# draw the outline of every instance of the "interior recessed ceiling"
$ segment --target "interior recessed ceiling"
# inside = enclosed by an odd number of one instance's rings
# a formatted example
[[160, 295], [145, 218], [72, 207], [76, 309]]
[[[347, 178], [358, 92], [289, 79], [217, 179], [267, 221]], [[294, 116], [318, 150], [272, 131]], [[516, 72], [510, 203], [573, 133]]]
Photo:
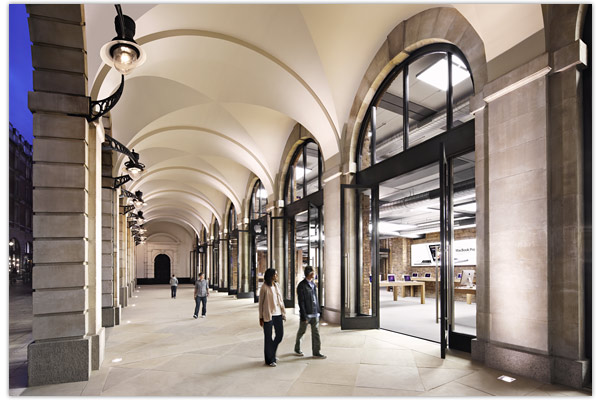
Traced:
[[[430, 4], [124, 4], [122, 10], [136, 21], [136, 39], [147, 54], [146, 63], [126, 77], [123, 96], [111, 113], [113, 137], [138, 153], [146, 168], [142, 177], [127, 185], [130, 190], [142, 190], [148, 197], [147, 216], [150, 220], [181, 223], [196, 232], [215, 218], [223, 219], [229, 199], [239, 212], [253, 175], [260, 178], [268, 194], [273, 193], [288, 136], [298, 122], [315, 136], [324, 160], [336, 157], [340, 149], [340, 138], [358, 88], [368, 66], [389, 33], [402, 21], [424, 10], [438, 5]], [[490, 60], [544, 28], [540, 4], [458, 4], [453, 6], [472, 24], [484, 42], [486, 58]], [[86, 36], [90, 93], [98, 98], [107, 97], [120, 83], [120, 76], [102, 64], [99, 54], [100, 47], [115, 36], [114, 26], [115, 10], [111, 4], [85, 4]], [[119, 175], [126, 157], [117, 155], [115, 175]]]

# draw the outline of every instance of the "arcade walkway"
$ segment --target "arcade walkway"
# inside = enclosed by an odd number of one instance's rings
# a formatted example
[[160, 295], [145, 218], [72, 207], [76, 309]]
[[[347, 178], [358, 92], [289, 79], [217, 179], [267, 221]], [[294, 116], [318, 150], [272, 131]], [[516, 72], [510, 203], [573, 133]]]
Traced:
[[18, 300], [21, 309], [11, 311], [10, 324], [10, 395], [47, 396], [285, 396], [293, 395], [334, 396], [527, 396], [582, 396], [591, 394], [560, 386], [546, 385], [515, 375], [516, 381], [507, 383], [496, 379], [504, 373], [473, 363], [466, 353], [450, 354], [446, 360], [440, 360], [439, 345], [382, 330], [342, 331], [335, 325], [321, 326], [323, 351], [328, 357], [325, 361], [310, 358], [310, 331], [306, 335], [303, 350], [307, 356], [300, 358], [291, 355], [298, 321], [298, 316], [290, 315], [285, 325], [285, 337], [278, 351], [278, 367], [272, 368], [263, 365], [263, 340], [257, 317], [257, 305], [248, 300], [237, 300], [222, 293], [211, 293], [207, 307], [207, 317], [194, 320], [192, 316], [194, 305], [191, 285], [180, 286], [177, 300], [170, 299], [169, 285], [159, 286], [140, 286], [124, 310], [120, 327], [106, 329], [106, 350], [102, 368], [93, 372], [89, 381], [28, 388], [23, 385], [26, 380], [26, 341], [32, 335], [26, 331], [26, 305], [31, 305], [31, 299], [11, 293], [11, 304]]

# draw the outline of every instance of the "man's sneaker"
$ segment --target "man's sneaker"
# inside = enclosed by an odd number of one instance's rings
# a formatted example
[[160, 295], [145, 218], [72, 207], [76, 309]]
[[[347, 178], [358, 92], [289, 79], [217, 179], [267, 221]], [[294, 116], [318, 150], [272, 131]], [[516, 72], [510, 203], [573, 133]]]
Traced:
[[271, 363], [267, 365], [271, 367], [276, 367], [276, 363], [274, 362]]
[[199, 317], [197, 315], [193, 315], [193, 318], [197, 319]]
[[201, 315], [201, 318], [205, 318], [207, 316], [205, 315]]
[[326, 355], [319, 353], [318, 354], [314, 354], [313, 357], [315, 358], [322, 359], [326, 359], [327, 357]]
[[295, 349], [294, 354], [297, 356], [303, 357], [304, 355], [304, 353], [303, 352], [299, 350], [297, 352]]

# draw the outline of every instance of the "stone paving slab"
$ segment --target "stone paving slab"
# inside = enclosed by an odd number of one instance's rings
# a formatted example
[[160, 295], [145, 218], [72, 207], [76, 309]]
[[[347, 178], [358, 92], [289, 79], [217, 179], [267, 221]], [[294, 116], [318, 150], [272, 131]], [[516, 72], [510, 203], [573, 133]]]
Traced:
[[99, 370], [94, 370], [89, 381], [27, 388], [26, 350], [31, 338], [31, 305], [30, 292], [23, 288], [10, 290], [10, 307], [9, 396], [186, 396], [233, 397], [300, 396], [334, 397], [359, 396], [403, 397], [428, 396], [456, 397], [469, 396], [589, 396], [590, 392], [573, 390], [566, 387], [540, 383], [520, 376], [511, 385], [496, 379], [503, 373], [472, 361], [467, 353], [451, 352], [446, 359], [441, 359], [438, 344], [382, 330], [342, 331], [338, 325], [321, 325], [322, 350], [329, 358], [322, 360], [311, 357], [310, 328], [302, 342], [303, 358], [292, 354], [299, 318], [290, 309], [284, 326], [284, 338], [278, 349], [278, 367], [265, 367], [263, 359], [263, 334], [258, 322], [258, 307], [251, 299], [237, 299], [224, 293], [211, 292], [206, 318], [193, 319], [194, 302], [190, 285], [180, 285], [176, 299], [169, 298], [169, 285], [139, 287], [123, 310], [121, 325], [106, 329], [105, 358]]

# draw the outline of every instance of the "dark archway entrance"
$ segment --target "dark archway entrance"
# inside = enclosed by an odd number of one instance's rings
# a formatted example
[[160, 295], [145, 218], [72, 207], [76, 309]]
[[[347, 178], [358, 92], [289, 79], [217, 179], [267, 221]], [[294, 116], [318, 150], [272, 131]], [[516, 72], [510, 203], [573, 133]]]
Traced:
[[154, 279], [157, 284], [169, 284], [170, 274], [171, 269], [170, 258], [165, 254], [159, 254], [154, 260]]

